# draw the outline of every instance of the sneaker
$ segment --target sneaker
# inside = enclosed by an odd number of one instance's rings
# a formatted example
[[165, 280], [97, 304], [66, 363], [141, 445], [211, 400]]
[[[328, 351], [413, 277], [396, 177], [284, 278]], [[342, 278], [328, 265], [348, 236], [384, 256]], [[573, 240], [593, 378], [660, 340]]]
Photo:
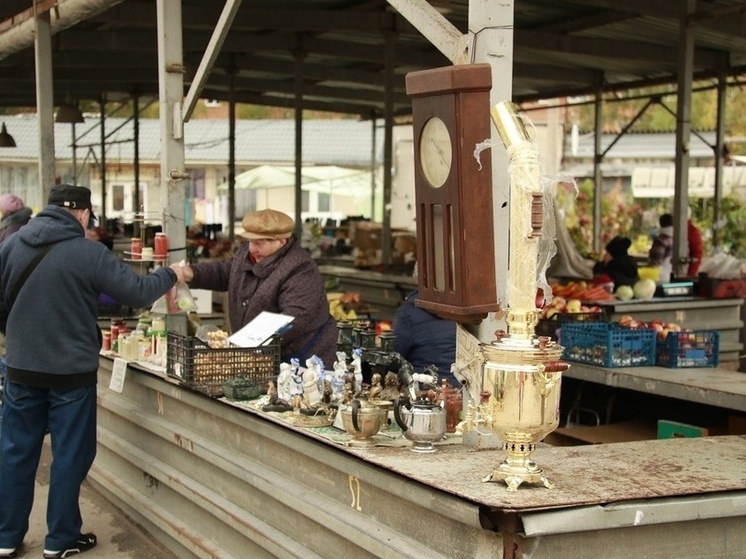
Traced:
[[58, 551], [52, 551], [45, 549], [43, 553], [44, 559], [64, 559], [87, 551], [95, 547], [97, 542], [96, 536], [92, 533], [81, 534], [76, 542], [70, 547], [66, 549]]
[[18, 556], [18, 552], [20, 548], [0, 548], [0, 559], [12, 559]]

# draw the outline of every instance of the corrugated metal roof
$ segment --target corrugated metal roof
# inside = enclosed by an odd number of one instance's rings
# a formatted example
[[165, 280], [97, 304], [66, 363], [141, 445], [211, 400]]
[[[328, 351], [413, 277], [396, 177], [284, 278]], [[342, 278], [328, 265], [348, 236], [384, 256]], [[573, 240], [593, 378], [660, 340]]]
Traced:
[[[304, 108], [357, 114], [366, 117], [383, 114], [386, 105], [387, 41], [393, 41], [393, 81], [391, 96], [394, 114], [408, 115], [412, 108], [403, 83], [407, 72], [451, 64], [432, 44], [385, 0], [256, 0], [241, 3], [205, 84], [203, 98], [294, 108], [297, 68], [301, 72]], [[513, 101], [521, 101], [593, 94], [600, 88], [617, 91], [654, 83], [676, 83], [680, 70], [681, 29], [686, 25], [694, 39], [693, 71], [696, 77], [716, 78], [723, 69], [733, 75], [746, 70], [746, 4], [741, 0], [699, 0], [694, 14], [683, 13], [688, 3], [677, 0], [628, 0], [622, 3], [603, 0], [515, 0], [505, 5], [494, 0], [496, 9], [511, 8], [513, 19]], [[60, 0], [37, 5], [38, 10], [53, 9], [55, 106], [70, 96], [75, 100], [128, 99], [136, 90], [142, 100], [158, 97], [157, 4], [149, 0]], [[3, 0], [0, 4], [0, 106], [34, 106], [35, 86], [32, 9], [28, 0]], [[226, 3], [212, 0], [181, 0], [185, 85], [190, 85]], [[433, 0], [450, 24], [462, 33], [467, 33], [469, 22], [469, 0]]]
[[[303, 164], [322, 164], [369, 168], [371, 164], [373, 137], [372, 122], [349, 120], [304, 120], [303, 127]], [[295, 120], [237, 120], [236, 125], [236, 165], [253, 165], [261, 163], [292, 163], [295, 159]], [[185, 160], [187, 164], [203, 164], [229, 163], [229, 124], [227, 120], [215, 119], [196, 119], [185, 123]], [[3, 118], [8, 130], [16, 141], [17, 148], [0, 148], [0, 160], [34, 160], [38, 158], [38, 130], [36, 114]], [[132, 120], [120, 118], [106, 118], [105, 125], [107, 136], [107, 161], [119, 159], [131, 162], [134, 158], [134, 128]], [[156, 119], [140, 119], [140, 162], [158, 162], [160, 157], [160, 122]], [[99, 157], [101, 132], [99, 118], [88, 117], [86, 121], [75, 126], [77, 148], [76, 153], [79, 160], [91, 149]], [[72, 125], [55, 123], [55, 152], [58, 159], [72, 159]], [[378, 165], [382, 162], [383, 134], [379, 132], [376, 136], [376, 158]]]
[[[645, 160], [652, 159], [668, 160], [673, 161], [675, 156], [675, 133], [629, 133], [620, 136], [613, 134], [603, 134], [601, 138], [601, 152], [605, 152], [612, 142], [616, 142], [606, 155], [605, 159]], [[714, 151], [711, 146], [715, 146], [716, 136], [715, 132], [704, 132], [697, 135], [693, 134], [690, 139], [689, 157], [695, 159], [714, 159]], [[595, 134], [590, 133], [579, 136], [577, 154], [572, 154], [570, 136], [565, 137], [565, 159], [594, 159], [594, 151]]]

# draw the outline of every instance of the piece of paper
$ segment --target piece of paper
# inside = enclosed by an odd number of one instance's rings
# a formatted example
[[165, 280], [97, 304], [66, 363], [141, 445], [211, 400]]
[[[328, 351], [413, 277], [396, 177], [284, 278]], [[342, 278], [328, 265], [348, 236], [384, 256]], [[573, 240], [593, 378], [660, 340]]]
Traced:
[[482, 361], [479, 357], [480, 346], [479, 340], [461, 325], [457, 323], [456, 344], [456, 358], [454, 374], [458, 380], [464, 384], [471, 398], [476, 402], [480, 402], [480, 398], [479, 394], [482, 389]]
[[112, 375], [110, 380], [109, 389], [118, 393], [122, 393], [126, 376], [127, 360], [117, 357], [114, 360], [112, 370]]
[[245, 326], [233, 334], [228, 339], [229, 342], [237, 346], [246, 348], [259, 347], [269, 340], [275, 334], [282, 333], [291, 327], [291, 322], [295, 319], [292, 316], [264, 311]]

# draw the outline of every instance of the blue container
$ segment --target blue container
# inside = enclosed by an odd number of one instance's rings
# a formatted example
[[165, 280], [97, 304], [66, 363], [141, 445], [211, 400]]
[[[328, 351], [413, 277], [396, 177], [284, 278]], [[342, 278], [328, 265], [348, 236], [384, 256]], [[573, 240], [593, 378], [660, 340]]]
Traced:
[[656, 361], [659, 366], [673, 368], [716, 367], [719, 361], [719, 342], [720, 332], [713, 330], [700, 330], [694, 331], [669, 332], [665, 340], [658, 341], [657, 348], [657, 357]]
[[620, 367], [654, 366], [656, 362], [656, 331], [647, 329], [631, 329], [622, 327], [615, 323], [601, 322], [580, 322], [578, 323], [567, 323], [562, 326], [561, 343], [564, 347], [563, 357], [567, 360], [611, 368]]

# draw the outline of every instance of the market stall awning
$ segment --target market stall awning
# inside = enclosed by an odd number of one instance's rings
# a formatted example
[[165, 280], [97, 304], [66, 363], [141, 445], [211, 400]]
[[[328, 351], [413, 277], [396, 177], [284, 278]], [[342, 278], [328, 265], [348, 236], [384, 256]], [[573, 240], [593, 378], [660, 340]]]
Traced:
[[[637, 167], [632, 171], [631, 184], [634, 198], [672, 198], [674, 194], [675, 169], [672, 165], [664, 167]], [[715, 189], [715, 167], [690, 167], [689, 171], [688, 198], [713, 198]], [[727, 195], [734, 191], [746, 191], [746, 166], [724, 166], [722, 179], [723, 195]]]
[[[337, 195], [360, 196], [370, 195], [375, 182], [375, 176], [371, 171], [337, 166], [304, 166], [301, 171], [301, 190], [332, 193]], [[284, 187], [294, 187], [296, 180], [296, 168], [292, 166], [281, 166], [263, 165], [237, 175], [235, 181], [235, 189], [268, 189]], [[217, 189], [224, 191], [228, 189], [228, 182], [220, 184]]]

